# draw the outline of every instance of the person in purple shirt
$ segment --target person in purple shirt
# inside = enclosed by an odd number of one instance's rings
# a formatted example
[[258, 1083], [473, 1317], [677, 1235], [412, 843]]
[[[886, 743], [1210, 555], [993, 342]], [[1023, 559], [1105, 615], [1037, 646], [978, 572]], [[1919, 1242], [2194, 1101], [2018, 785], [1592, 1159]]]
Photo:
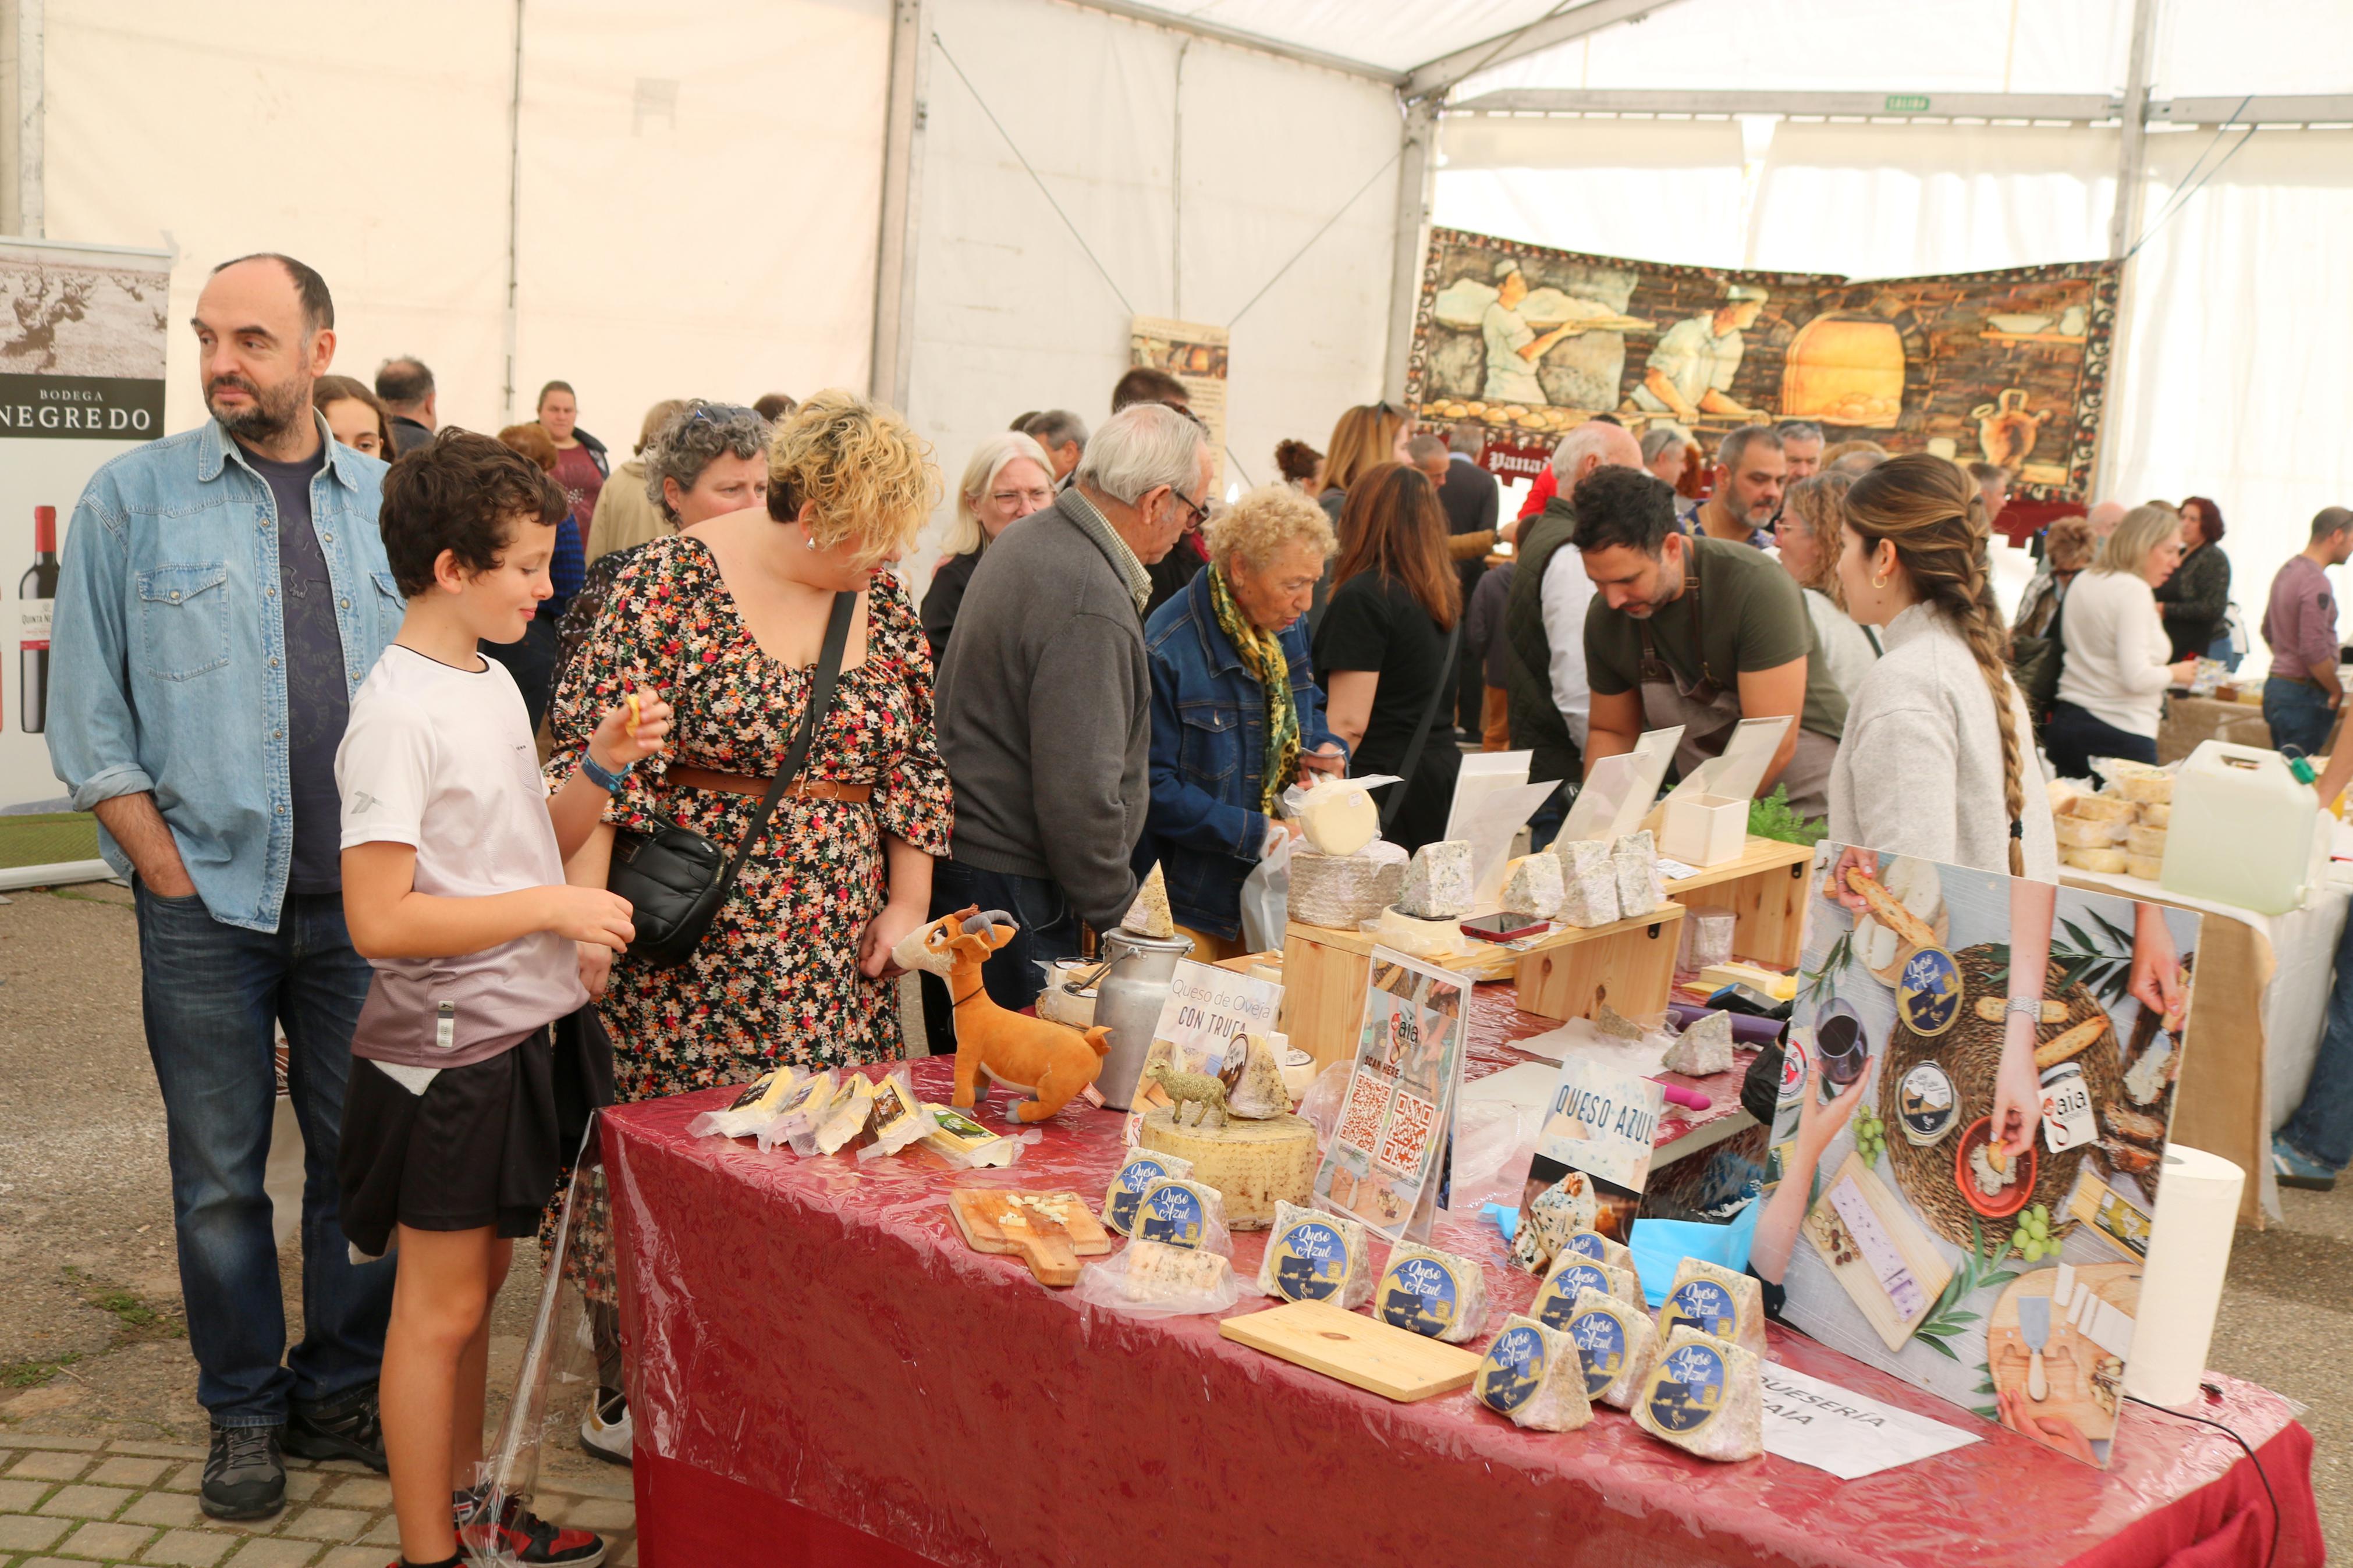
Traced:
[[2322, 753], [2343, 698], [2337, 672], [2340, 655], [2335, 601], [2326, 568], [2344, 564], [2353, 554], [2353, 510], [2328, 506], [2315, 516], [2307, 547], [2286, 563], [2274, 579], [2263, 626], [2264, 639], [2273, 651], [2273, 663], [2263, 689], [2263, 709], [2275, 747], [2297, 746], [2306, 756]]

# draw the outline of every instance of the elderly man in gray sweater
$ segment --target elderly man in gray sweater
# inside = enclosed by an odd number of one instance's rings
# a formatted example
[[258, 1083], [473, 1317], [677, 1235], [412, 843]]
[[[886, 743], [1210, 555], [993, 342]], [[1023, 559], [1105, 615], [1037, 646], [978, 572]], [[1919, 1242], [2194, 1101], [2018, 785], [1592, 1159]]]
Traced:
[[989, 546], [973, 574], [936, 686], [936, 731], [956, 798], [952, 858], [934, 868], [934, 916], [971, 905], [1011, 912], [1020, 932], [983, 971], [989, 995], [1008, 1009], [1029, 1005], [1043, 987], [1037, 961], [1078, 956], [1080, 922], [1107, 930], [1124, 914], [1139, 886], [1131, 864], [1149, 807], [1149, 681], [1141, 615], [1151, 587], [1145, 570], [1204, 517], [1213, 460], [1202, 426], [1185, 411], [1142, 403], [1115, 414], [1088, 444], [1070, 485], [1051, 508], [1014, 522]]

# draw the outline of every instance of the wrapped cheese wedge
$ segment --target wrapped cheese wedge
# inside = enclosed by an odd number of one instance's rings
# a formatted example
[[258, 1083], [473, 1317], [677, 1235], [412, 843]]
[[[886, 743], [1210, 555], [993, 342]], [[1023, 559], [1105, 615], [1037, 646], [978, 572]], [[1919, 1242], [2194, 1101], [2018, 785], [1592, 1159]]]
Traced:
[[839, 1089], [842, 1073], [828, 1068], [797, 1082], [778, 1102], [771, 1120], [755, 1132], [756, 1142], [763, 1152], [812, 1134], [818, 1122], [823, 1118]]
[[1549, 1326], [1565, 1330], [1581, 1293], [1590, 1291], [1611, 1297], [1633, 1310], [1648, 1311], [1637, 1275], [1631, 1269], [1564, 1254], [1540, 1288], [1530, 1312]]
[[1643, 1308], [1587, 1288], [1576, 1299], [1566, 1331], [1580, 1353], [1588, 1399], [1623, 1410], [1630, 1409], [1651, 1372], [1657, 1342], [1655, 1328]]
[[1760, 1282], [1754, 1277], [1704, 1259], [1686, 1257], [1678, 1264], [1676, 1274], [1656, 1321], [1662, 1342], [1678, 1325], [1690, 1326], [1704, 1333], [1733, 1342], [1755, 1355], [1762, 1355], [1766, 1345], [1765, 1317]]
[[1553, 846], [1553, 852], [1562, 864], [1564, 881], [1563, 897], [1556, 917], [1563, 922], [1583, 929], [1610, 924], [1620, 919], [1618, 888], [1611, 845], [1594, 840], [1559, 840]]
[[1126, 1248], [1124, 1290], [1130, 1300], [1163, 1302], [1219, 1290], [1229, 1275], [1230, 1259], [1220, 1254], [1149, 1241], [1134, 1241]]
[[1595, 1230], [1581, 1229], [1572, 1233], [1556, 1255], [1556, 1261], [1571, 1258], [1607, 1264], [1631, 1272], [1634, 1268], [1630, 1250], [1624, 1245]]
[[688, 1131], [691, 1136], [720, 1136], [733, 1138], [754, 1133], [772, 1121], [779, 1105], [803, 1075], [790, 1065], [781, 1065], [756, 1078], [723, 1110], [702, 1112], [689, 1123]]
[[1612, 852], [1613, 869], [1616, 877], [1620, 919], [1630, 919], [1654, 911], [1665, 902], [1665, 895], [1652, 834], [1646, 828], [1618, 839]]
[[1659, 1438], [1703, 1458], [1726, 1463], [1761, 1456], [1761, 1367], [1758, 1356], [1737, 1345], [1703, 1333], [1685, 1322], [1667, 1335], [1630, 1413], [1638, 1425]]
[[1402, 913], [1419, 919], [1455, 921], [1471, 913], [1475, 889], [1472, 861], [1472, 847], [1468, 840], [1441, 840], [1425, 845], [1411, 857], [1395, 908]]
[[860, 1073], [845, 1072], [840, 1086], [810, 1131], [794, 1137], [790, 1142], [793, 1152], [803, 1156], [832, 1154], [843, 1147], [864, 1128], [874, 1097], [874, 1082]]
[[1531, 914], [1549, 920], [1560, 907], [1566, 886], [1559, 859], [1549, 854], [1538, 853], [1510, 860], [1502, 894], [1504, 910]]
[[886, 1157], [929, 1134], [935, 1125], [925, 1114], [912, 1085], [910, 1069], [903, 1064], [894, 1067], [875, 1087], [865, 1126], [859, 1134], [858, 1159], [862, 1162]]
[[1474, 1261], [1415, 1243], [1400, 1242], [1393, 1245], [1374, 1297], [1375, 1311], [1385, 1322], [1451, 1343], [1467, 1342], [1482, 1331], [1487, 1306], [1482, 1273]]
[[1172, 1177], [1155, 1181], [1144, 1191], [1137, 1206], [1133, 1233], [1137, 1239], [1231, 1255], [1231, 1245], [1222, 1194], [1217, 1188], [1189, 1179]]
[[1509, 1318], [1489, 1346], [1474, 1379], [1473, 1389], [1478, 1401], [1525, 1428], [1553, 1432], [1575, 1430], [1589, 1424], [1591, 1414], [1582, 1361], [1567, 1335], [1516, 1313]]
[[1358, 1221], [1279, 1201], [1274, 1224], [1257, 1277], [1258, 1289], [1265, 1295], [1289, 1300], [1326, 1300], [1349, 1310], [1361, 1306], [1372, 1299], [1374, 1288], [1366, 1229]]
[[1192, 1169], [1192, 1162], [1166, 1152], [1132, 1147], [1113, 1177], [1106, 1193], [1102, 1215], [1103, 1225], [1121, 1235], [1133, 1235], [1136, 1214], [1144, 1193], [1157, 1181], [1187, 1176]]

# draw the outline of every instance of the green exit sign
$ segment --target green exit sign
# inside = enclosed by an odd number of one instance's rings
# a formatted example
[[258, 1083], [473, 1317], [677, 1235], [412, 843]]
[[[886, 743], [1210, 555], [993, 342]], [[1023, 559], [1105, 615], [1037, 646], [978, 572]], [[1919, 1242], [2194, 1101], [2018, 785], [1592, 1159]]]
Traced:
[[1930, 99], [1925, 95], [1891, 94], [1884, 97], [1884, 110], [1891, 113], [1903, 112], [1925, 112], [1930, 108]]

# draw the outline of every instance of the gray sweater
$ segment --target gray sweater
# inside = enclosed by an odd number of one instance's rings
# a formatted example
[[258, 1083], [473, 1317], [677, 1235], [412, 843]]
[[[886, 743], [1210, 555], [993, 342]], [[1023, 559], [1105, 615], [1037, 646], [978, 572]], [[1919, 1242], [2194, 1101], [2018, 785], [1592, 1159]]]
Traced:
[[1076, 494], [1066, 490], [1052, 508], [1015, 522], [983, 554], [963, 599], [937, 682], [935, 727], [956, 800], [952, 858], [981, 868], [1053, 881], [1063, 890], [1080, 919], [1106, 931], [1125, 913], [1138, 888], [1129, 861], [1143, 833], [1149, 802], [1149, 679], [1141, 618], [1112, 556], [1076, 521]]

